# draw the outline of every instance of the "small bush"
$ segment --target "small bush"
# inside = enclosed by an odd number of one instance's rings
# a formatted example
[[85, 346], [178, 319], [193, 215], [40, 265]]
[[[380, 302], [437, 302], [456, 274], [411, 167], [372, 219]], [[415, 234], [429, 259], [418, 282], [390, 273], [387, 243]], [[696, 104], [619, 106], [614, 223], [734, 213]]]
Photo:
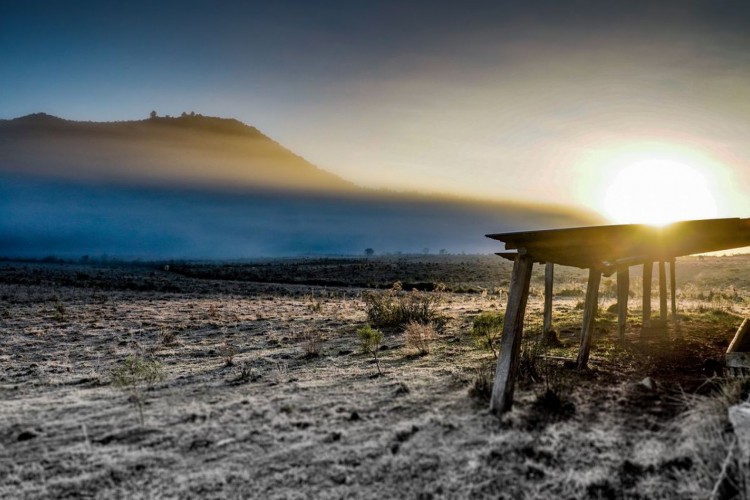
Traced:
[[373, 328], [369, 325], [367, 325], [357, 330], [357, 335], [360, 340], [362, 352], [366, 354], [371, 354], [374, 358], [377, 366], [378, 374], [382, 375], [382, 370], [381, 372], [378, 356], [378, 352], [383, 339], [383, 335], [381, 331]]
[[406, 346], [417, 349], [420, 355], [428, 354], [430, 349], [430, 344], [436, 335], [435, 327], [432, 323], [422, 324], [411, 320], [406, 326], [404, 330], [405, 340]]
[[317, 298], [314, 295], [310, 294], [305, 296], [305, 298], [308, 302], [307, 306], [310, 311], [314, 313], [318, 313], [322, 312], [323, 306], [323, 301]]
[[396, 282], [392, 288], [385, 292], [368, 292], [363, 295], [368, 322], [377, 327], [401, 327], [410, 322], [416, 322], [422, 324], [432, 323], [440, 327], [444, 323], [444, 319], [439, 315], [437, 308], [442, 300], [443, 286], [438, 286], [435, 292], [422, 292], [415, 290], [408, 292], [403, 291], [400, 282]]
[[234, 362], [234, 358], [238, 351], [237, 347], [230, 342], [226, 340], [219, 349], [220, 354], [224, 360], [226, 366], [232, 366]]
[[537, 420], [532, 427], [544, 423], [548, 423], [561, 420], [565, 420], [574, 415], [576, 410], [575, 406], [571, 401], [552, 389], [548, 389], [537, 396], [531, 407], [537, 412]]
[[497, 352], [496, 345], [503, 327], [504, 317], [502, 313], [485, 312], [479, 315], [474, 318], [471, 333], [477, 345], [481, 348], [491, 351], [494, 357], [497, 358]]
[[527, 383], [536, 383], [541, 381], [543, 377], [543, 364], [541, 356], [544, 354], [544, 344], [536, 339], [523, 338], [521, 346], [518, 374], [518, 380]]
[[177, 338], [175, 333], [171, 330], [162, 329], [160, 335], [160, 342], [162, 346], [168, 347], [173, 346], [177, 344]]
[[58, 301], [54, 307], [54, 317], [55, 321], [60, 322], [64, 322], [66, 318], [66, 309], [63, 303]]
[[583, 297], [585, 294], [585, 290], [581, 288], [565, 288], [558, 291], [555, 295], [562, 297]]
[[539, 369], [544, 380], [543, 391], [538, 394], [532, 405], [535, 414], [531, 419], [530, 423], [532, 427], [566, 419], [575, 414], [576, 408], [570, 397], [572, 389], [572, 383], [569, 372], [550, 360], [540, 360]]
[[475, 369], [474, 376], [469, 391], [469, 395], [482, 401], [486, 402], [490, 402], [494, 380], [494, 366], [488, 363], [484, 363]]
[[255, 368], [248, 362], [244, 362], [240, 367], [239, 373], [237, 374], [235, 378], [227, 380], [227, 383], [234, 385], [238, 385], [243, 384], [249, 382], [254, 382], [260, 379], [261, 375], [259, 371]]
[[288, 379], [289, 372], [287, 363], [282, 361], [278, 361], [273, 363], [271, 374], [271, 380], [273, 384], [279, 384]]
[[115, 368], [111, 372], [111, 378], [113, 385], [120, 388], [129, 395], [130, 399], [139, 412], [139, 420], [141, 425], [144, 425], [143, 407], [145, 400], [145, 392], [155, 384], [165, 378], [163, 367], [158, 361], [150, 361], [135, 355], [129, 355]]
[[305, 358], [313, 358], [319, 356], [320, 354], [322, 340], [322, 336], [320, 332], [306, 327], [305, 329], [298, 333], [298, 337], [302, 342]]

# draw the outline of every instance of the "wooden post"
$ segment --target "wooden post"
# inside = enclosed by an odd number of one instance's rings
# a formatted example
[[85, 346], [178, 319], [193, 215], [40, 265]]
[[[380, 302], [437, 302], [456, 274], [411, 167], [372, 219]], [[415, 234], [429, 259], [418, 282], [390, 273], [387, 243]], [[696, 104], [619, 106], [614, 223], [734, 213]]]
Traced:
[[519, 253], [514, 262], [513, 270], [504, 321], [500, 349], [490, 403], [490, 411], [498, 416], [512, 408], [514, 386], [518, 368], [521, 343], [526, 305], [528, 297], [533, 260], [529, 255]]
[[618, 337], [622, 343], [625, 339], [625, 332], [628, 310], [629, 288], [629, 268], [625, 268], [617, 271], [617, 294], [618, 316]]
[[552, 311], [553, 291], [554, 269], [554, 263], [548, 261], [545, 266], [545, 279], [544, 304], [543, 327], [543, 333], [548, 334], [552, 329]]
[[665, 323], [667, 319], [667, 290], [666, 275], [665, 262], [660, 260], [658, 265], [659, 273], [659, 288], [660, 310], [660, 320]]
[[670, 278], [671, 300], [671, 309], [673, 322], [678, 325], [679, 319], [677, 314], [676, 301], [676, 263], [674, 257], [670, 261]]
[[578, 369], [585, 369], [587, 365], [594, 328], [598, 305], [598, 291], [601, 278], [601, 271], [590, 267], [585, 303], [581, 336], [581, 344], [578, 357], [577, 364]]
[[644, 263], [643, 268], [643, 286], [642, 321], [643, 328], [647, 328], [650, 327], [651, 311], [651, 290], [652, 278], [653, 262], [649, 261]]

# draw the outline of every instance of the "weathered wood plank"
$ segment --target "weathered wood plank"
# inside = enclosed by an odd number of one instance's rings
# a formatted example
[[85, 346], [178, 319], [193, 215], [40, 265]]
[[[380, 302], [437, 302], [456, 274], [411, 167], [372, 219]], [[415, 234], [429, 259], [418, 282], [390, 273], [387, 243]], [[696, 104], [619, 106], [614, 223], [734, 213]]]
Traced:
[[677, 222], [663, 227], [656, 227], [638, 224], [558, 229], [509, 233], [489, 234], [488, 237], [504, 242], [506, 250], [523, 248], [534, 256], [535, 260], [585, 268], [599, 266], [612, 266], [622, 259], [644, 258], [653, 261], [666, 261], [677, 256], [742, 247], [750, 245], [750, 219], [714, 219]]
[[659, 278], [659, 286], [660, 320], [666, 322], [667, 318], [667, 292], [666, 273], [665, 262], [660, 260], [658, 264]]
[[581, 336], [581, 344], [578, 357], [577, 364], [578, 369], [585, 369], [587, 365], [590, 351], [598, 305], [598, 291], [601, 278], [601, 271], [592, 267], [589, 271], [589, 276], [586, 295]]
[[499, 415], [511, 409], [513, 400], [514, 388], [518, 367], [525, 312], [528, 296], [533, 260], [530, 256], [520, 253], [514, 263], [504, 322], [500, 348], [490, 404], [490, 410], [494, 415]]
[[620, 341], [624, 341], [628, 310], [629, 290], [629, 268], [625, 268], [617, 271], [617, 293], [618, 315], [618, 337]]
[[745, 318], [736, 332], [734, 337], [727, 350], [727, 353], [740, 352], [750, 352], [750, 335], [747, 333], [750, 332], [750, 319]]
[[548, 261], [545, 266], [545, 280], [544, 303], [543, 326], [543, 332], [546, 334], [552, 330], [552, 316], [553, 294], [554, 270], [554, 263]]
[[642, 307], [642, 325], [644, 329], [650, 327], [651, 317], [651, 290], [652, 280], [653, 262], [650, 261], [643, 264], [643, 281], [642, 285], [643, 290]]

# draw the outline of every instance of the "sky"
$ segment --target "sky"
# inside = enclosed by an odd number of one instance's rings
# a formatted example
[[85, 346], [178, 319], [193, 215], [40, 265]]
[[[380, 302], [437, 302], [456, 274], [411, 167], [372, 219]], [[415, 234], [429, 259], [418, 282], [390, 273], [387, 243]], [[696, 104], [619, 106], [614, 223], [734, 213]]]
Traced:
[[643, 181], [673, 192], [664, 198], [673, 205], [703, 207], [689, 216], [750, 216], [750, 83], [750, 3], [721, 1], [465, 1], [170, 1], [152, 2], [0, 0], [0, 119], [41, 111], [71, 119], [105, 121], [146, 118], [152, 109], [163, 115], [193, 110], [206, 115], [233, 117], [254, 126], [318, 166], [365, 187], [447, 193], [493, 199], [566, 204], [589, 209], [623, 222], [634, 216], [623, 204], [649, 205], [632, 183], [633, 172], [659, 171], [663, 174]]

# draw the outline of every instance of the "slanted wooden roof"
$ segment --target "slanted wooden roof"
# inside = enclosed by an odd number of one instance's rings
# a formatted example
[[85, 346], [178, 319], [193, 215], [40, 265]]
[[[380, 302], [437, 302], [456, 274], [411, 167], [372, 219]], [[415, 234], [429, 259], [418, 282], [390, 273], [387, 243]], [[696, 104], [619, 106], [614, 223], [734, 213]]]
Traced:
[[[750, 219], [727, 218], [723, 219], [693, 220], [677, 222], [661, 227], [639, 224], [611, 225], [491, 234], [485, 236], [505, 243], [506, 250], [513, 250], [530, 255], [536, 262], [546, 262], [583, 268], [599, 268], [605, 272], [627, 265], [634, 265], [649, 261], [666, 261], [679, 256], [738, 248], [750, 246]], [[507, 251], [497, 254], [511, 259], [516, 253]]]

